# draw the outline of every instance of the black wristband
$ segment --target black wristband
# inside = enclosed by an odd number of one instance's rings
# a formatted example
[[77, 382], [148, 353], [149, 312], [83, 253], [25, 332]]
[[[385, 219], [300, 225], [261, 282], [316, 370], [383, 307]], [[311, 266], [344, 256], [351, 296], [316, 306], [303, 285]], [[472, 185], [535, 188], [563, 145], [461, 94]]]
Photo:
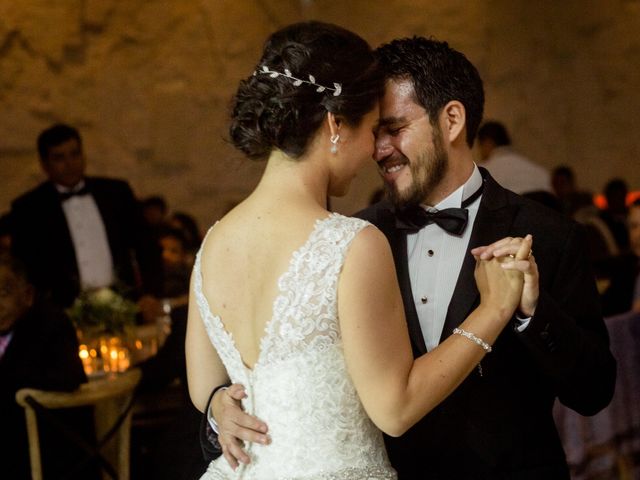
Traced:
[[207, 401], [205, 411], [201, 419], [200, 428], [200, 443], [203, 455], [206, 461], [209, 462], [214, 460], [222, 454], [222, 450], [220, 445], [218, 442], [218, 437], [211, 427], [208, 420], [208, 414], [211, 402], [216, 392], [221, 389], [229, 386], [232, 384], [228, 383], [216, 387], [211, 393]]

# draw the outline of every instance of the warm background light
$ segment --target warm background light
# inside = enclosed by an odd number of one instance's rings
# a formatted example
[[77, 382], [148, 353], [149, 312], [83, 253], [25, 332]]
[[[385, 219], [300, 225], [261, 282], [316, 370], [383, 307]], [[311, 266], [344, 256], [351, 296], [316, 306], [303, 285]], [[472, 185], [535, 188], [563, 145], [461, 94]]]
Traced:
[[[605, 0], [554, 2], [533, 2], [526, 0], [431, 1], [427, 0], [303, 0], [182, 0], [174, 3], [161, 0], [54, 0], [31, 2], [0, 0], [0, 169], [3, 185], [0, 194], [0, 212], [8, 209], [11, 200], [41, 180], [34, 144], [37, 133], [55, 121], [64, 121], [78, 126], [84, 135], [90, 173], [127, 178], [140, 196], [158, 193], [165, 194], [172, 208], [189, 211], [206, 227], [254, 187], [263, 165], [246, 161], [225, 142], [229, 100], [239, 80], [251, 73], [266, 35], [286, 23], [313, 18], [337, 23], [358, 31], [375, 45], [394, 37], [418, 34], [443, 38], [462, 51], [477, 65], [486, 83], [486, 117], [505, 121], [519, 150], [549, 168], [565, 163], [576, 169], [579, 185], [597, 193], [611, 177], [627, 178], [631, 189], [640, 189], [640, 134], [640, 50], [640, 2], [613, 2]], [[331, 203], [346, 214], [363, 206], [378, 182], [373, 166], [363, 173], [348, 197]]]

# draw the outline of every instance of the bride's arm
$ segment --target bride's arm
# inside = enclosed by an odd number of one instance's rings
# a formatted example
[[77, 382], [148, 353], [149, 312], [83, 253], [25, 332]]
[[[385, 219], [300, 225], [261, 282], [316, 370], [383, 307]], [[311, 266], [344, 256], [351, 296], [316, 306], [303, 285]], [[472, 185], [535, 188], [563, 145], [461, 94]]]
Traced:
[[[414, 360], [412, 354], [401, 295], [397, 282], [392, 255], [388, 244], [381, 232], [374, 228], [366, 228], [354, 239], [345, 262], [339, 285], [338, 308], [347, 365], [356, 389], [369, 416], [380, 429], [391, 436], [399, 436], [451, 393], [473, 369], [486, 353], [479, 345], [459, 335], [453, 335], [432, 351]], [[480, 306], [459, 326], [492, 344], [517, 307], [522, 289], [522, 276], [519, 272], [507, 271], [495, 259], [490, 262], [480, 262], [476, 268], [476, 278], [482, 299]], [[520, 258], [526, 258], [531, 243], [528, 239], [519, 253]]]
[[209, 397], [213, 389], [217, 386], [227, 383], [229, 379], [223, 364], [219, 357], [208, 336], [195, 299], [193, 280], [192, 276], [190, 289], [185, 349], [188, 385], [190, 397], [195, 407], [202, 412], [206, 410]]

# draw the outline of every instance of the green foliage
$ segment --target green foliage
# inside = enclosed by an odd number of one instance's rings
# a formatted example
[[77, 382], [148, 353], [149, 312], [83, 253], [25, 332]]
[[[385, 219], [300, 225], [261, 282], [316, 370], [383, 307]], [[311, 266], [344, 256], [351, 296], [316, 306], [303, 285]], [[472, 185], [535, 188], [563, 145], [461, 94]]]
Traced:
[[105, 332], [115, 334], [122, 333], [135, 325], [135, 319], [138, 309], [136, 304], [108, 288], [103, 288], [95, 290], [88, 290], [81, 292], [67, 312], [77, 329]]

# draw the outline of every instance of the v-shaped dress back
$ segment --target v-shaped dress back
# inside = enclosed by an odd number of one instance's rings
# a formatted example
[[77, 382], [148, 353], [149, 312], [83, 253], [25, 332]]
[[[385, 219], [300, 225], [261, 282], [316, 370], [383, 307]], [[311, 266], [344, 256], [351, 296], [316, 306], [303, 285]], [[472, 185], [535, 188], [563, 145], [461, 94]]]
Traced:
[[337, 307], [338, 280], [349, 245], [358, 232], [370, 224], [362, 220], [331, 213], [327, 218], [318, 220], [305, 244], [293, 253], [287, 270], [278, 281], [278, 293], [273, 305], [273, 316], [266, 324], [257, 362], [251, 370], [245, 365], [231, 335], [224, 327], [223, 320], [212, 312], [202, 290], [201, 260], [198, 252], [194, 268], [194, 290], [199, 310], [208, 334], [232, 381], [244, 385], [248, 396], [243, 402], [244, 410], [267, 422], [272, 441], [270, 445], [247, 444], [246, 449], [251, 459], [250, 465], [242, 465], [234, 472], [222, 456], [211, 463], [203, 479], [355, 479], [396, 479], [395, 473], [389, 464], [380, 432], [367, 416], [348, 373], [344, 357]]

